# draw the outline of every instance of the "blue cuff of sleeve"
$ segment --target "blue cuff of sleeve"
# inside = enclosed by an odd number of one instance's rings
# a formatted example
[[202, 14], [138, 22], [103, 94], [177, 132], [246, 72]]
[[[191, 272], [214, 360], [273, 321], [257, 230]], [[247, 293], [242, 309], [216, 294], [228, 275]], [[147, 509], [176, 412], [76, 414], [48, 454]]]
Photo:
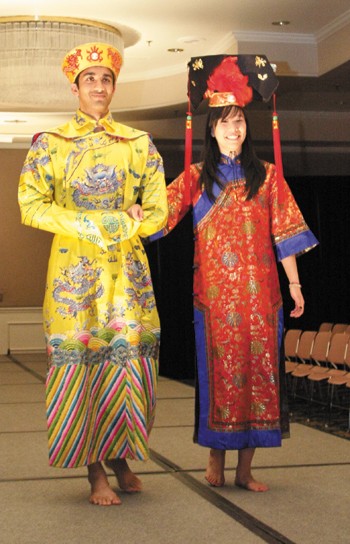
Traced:
[[163, 237], [164, 237], [164, 232], [165, 231], [161, 230], [156, 233], [148, 237], [148, 241], [151, 242], [153, 242]]
[[308, 230], [301, 233], [281, 242], [276, 245], [276, 252], [278, 261], [289, 256], [294, 255], [298, 255], [303, 253], [311, 249], [316, 246], [319, 242], [310, 230]]

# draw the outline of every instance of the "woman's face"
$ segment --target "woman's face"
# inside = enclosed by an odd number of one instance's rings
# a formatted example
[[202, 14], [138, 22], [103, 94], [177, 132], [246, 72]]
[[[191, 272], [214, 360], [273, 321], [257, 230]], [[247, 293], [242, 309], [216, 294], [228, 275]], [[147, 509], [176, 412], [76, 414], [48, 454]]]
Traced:
[[212, 129], [212, 136], [216, 138], [219, 149], [221, 153], [232, 157], [241, 154], [242, 150], [242, 145], [246, 137], [246, 122], [242, 111], [233, 109], [229, 116], [224, 119], [219, 119]]

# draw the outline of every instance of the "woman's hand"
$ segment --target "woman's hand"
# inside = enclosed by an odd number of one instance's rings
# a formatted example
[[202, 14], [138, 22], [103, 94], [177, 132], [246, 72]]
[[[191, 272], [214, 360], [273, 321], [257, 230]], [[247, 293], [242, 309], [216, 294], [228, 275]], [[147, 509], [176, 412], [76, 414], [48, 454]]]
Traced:
[[142, 208], [139, 204], [135, 204], [131, 206], [126, 212], [129, 216], [131, 218], [135, 220], [140, 222], [143, 220], [144, 216], [144, 214]]
[[295, 302], [295, 308], [290, 312], [290, 316], [294, 318], [300, 317], [304, 312], [304, 308], [305, 304], [303, 296], [301, 292], [301, 286], [299, 282], [299, 278], [297, 266], [296, 259], [295, 255], [291, 255], [280, 260], [283, 266], [289, 281], [289, 286], [290, 294], [292, 298]]
[[301, 287], [300, 284], [295, 283], [291, 283], [289, 284], [290, 294], [292, 298], [295, 302], [295, 308], [290, 312], [290, 316], [296, 318], [300, 317], [304, 312], [304, 306], [305, 304], [303, 296], [301, 291]]

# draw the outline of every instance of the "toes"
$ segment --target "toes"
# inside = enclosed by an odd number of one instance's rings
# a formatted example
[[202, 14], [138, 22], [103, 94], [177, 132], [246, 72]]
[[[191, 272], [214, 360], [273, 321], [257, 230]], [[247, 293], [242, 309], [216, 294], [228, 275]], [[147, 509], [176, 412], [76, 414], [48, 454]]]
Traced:
[[242, 482], [236, 479], [235, 482], [236, 486], [249, 491], [256, 492], [265, 492], [269, 490], [269, 489], [268, 485], [264, 484], [265, 483], [254, 481], [256, 480], [251, 480], [246, 482]]
[[92, 496], [91, 496], [89, 502], [94, 505], [101, 506], [121, 505], [121, 501], [118, 496], [112, 497]]
[[120, 482], [118, 479], [119, 486], [124, 492], [131, 493], [136, 493], [141, 491], [142, 490], [142, 486], [141, 481], [126, 482], [121, 479], [120, 478]]
[[224, 479], [217, 479], [209, 476], [205, 476], [206, 481], [212, 486], [215, 487], [221, 487], [224, 485], [225, 481]]

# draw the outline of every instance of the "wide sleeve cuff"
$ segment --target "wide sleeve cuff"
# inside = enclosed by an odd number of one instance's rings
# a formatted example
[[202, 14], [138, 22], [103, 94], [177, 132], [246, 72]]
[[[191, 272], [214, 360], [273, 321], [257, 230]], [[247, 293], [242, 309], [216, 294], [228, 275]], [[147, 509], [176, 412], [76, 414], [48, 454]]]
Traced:
[[148, 237], [148, 241], [151, 242], [157, 241], [159, 239], [163, 238], [165, 235], [166, 234], [164, 228], [156, 233]]
[[310, 230], [307, 230], [292, 237], [282, 241], [276, 244], [276, 250], [277, 260], [280, 261], [285, 258], [294, 255], [298, 256], [310, 250], [319, 244], [318, 240]]

